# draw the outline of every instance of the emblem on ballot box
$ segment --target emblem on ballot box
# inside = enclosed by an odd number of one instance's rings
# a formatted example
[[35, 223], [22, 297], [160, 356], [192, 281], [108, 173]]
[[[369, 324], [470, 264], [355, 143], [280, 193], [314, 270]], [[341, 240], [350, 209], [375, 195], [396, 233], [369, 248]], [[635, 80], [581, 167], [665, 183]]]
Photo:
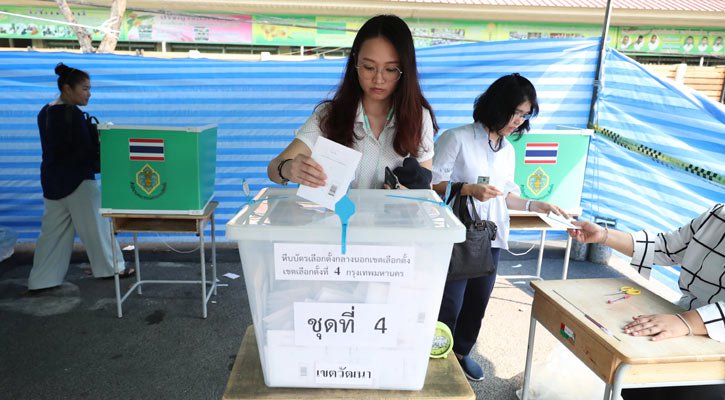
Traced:
[[[161, 182], [161, 175], [153, 168], [149, 164], [145, 164], [135, 175], [135, 182], [130, 182], [131, 189], [136, 196], [147, 199], [153, 199], [163, 195], [166, 189], [166, 184]], [[154, 193], [160, 186], [160, 190], [155, 194]], [[143, 192], [138, 191], [139, 187]]]
[[[527, 178], [525, 187], [522, 187], [522, 192], [526, 194], [528, 198], [540, 199], [549, 195], [553, 189], [553, 185], [549, 176], [540, 166], [535, 171], [530, 174]], [[531, 196], [528, 195], [527, 191], [533, 195]]]

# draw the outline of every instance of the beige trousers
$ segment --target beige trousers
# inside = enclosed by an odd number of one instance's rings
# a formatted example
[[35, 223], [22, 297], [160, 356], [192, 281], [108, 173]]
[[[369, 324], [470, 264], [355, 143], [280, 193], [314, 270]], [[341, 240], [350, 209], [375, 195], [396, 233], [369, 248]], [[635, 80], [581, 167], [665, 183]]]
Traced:
[[[86, 250], [94, 277], [106, 277], [114, 275], [112, 247], [109, 222], [99, 214], [100, 204], [100, 192], [97, 182], [93, 180], [84, 180], [74, 192], [60, 200], [43, 199], [45, 206], [40, 235], [37, 239], [32, 268], [28, 280], [28, 289], [33, 290], [56, 286], [62, 284], [68, 269], [72, 252], [75, 233], [77, 233]], [[115, 242], [114, 250], [117, 254], [119, 272], [126, 270], [119, 244]]]

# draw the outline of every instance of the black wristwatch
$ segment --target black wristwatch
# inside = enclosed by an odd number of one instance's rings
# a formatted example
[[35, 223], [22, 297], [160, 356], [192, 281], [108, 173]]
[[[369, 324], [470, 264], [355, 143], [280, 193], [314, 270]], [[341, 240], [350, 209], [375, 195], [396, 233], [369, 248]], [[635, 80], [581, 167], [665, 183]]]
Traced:
[[287, 185], [287, 184], [289, 181], [289, 179], [284, 177], [282, 173], [282, 169], [285, 163], [292, 160], [293, 159], [285, 159], [279, 163], [277, 168], [278, 174], [282, 180], [281, 183], [283, 185]]

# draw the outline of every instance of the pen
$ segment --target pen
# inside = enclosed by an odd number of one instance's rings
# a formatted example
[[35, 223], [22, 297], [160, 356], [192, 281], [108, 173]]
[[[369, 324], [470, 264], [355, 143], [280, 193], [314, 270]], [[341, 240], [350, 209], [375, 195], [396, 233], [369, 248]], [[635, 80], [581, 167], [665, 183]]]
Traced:
[[631, 297], [630, 295], [626, 295], [618, 298], [607, 300], [607, 303], [610, 304], [617, 301], [627, 299]]
[[598, 327], [606, 334], [612, 336], [613, 336], [611, 332], [604, 326], [598, 322], [590, 316], [588, 314], [584, 314], [587, 319], [588, 319]]

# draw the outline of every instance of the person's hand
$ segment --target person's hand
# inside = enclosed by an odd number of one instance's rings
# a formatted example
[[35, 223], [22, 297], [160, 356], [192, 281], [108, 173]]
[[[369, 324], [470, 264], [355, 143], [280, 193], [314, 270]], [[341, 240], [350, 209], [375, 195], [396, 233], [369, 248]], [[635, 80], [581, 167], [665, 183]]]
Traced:
[[[383, 188], [389, 190], [394, 190], [388, 184], [384, 183]], [[399, 184], [398, 189], [408, 189], [407, 187], [401, 184]]]
[[467, 184], [468, 188], [468, 195], [473, 197], [478, 200], [482, 202], [486, 201], [495, 197], [504, 194], [495, 187], [491, 185], [483, 184]]
[[296, 157], [284, 164], [282, 174], [292, 182], [316, 188], [325, 185], [327, 177], [322, 167], [315, 160], [308, 156], [303, 154], [298, 154]]
[[633, 321], [624, 326], [624, 333], [634, 336], [651, 336], [651, 340], [654, 341], [688, 335], [689, 331], [688, 327], [674, 314], [657, 314], [653, 315], [641, 315], [633, 317]]
[[572, 224], [580, 227], [580, 229], [568, 229], [569, 236], [582, 243], [601, 243], [605, 238], [605, 229], [598, 225], [587, 221], [571, 221]]
[[556, 205], [541, 201], [532, 201], [530, 206], [530, 210], [536, 212], [541, 213], [545, 213], [552, 212], [563, 217], [568, 219], [569, 215], [562, 209]]

